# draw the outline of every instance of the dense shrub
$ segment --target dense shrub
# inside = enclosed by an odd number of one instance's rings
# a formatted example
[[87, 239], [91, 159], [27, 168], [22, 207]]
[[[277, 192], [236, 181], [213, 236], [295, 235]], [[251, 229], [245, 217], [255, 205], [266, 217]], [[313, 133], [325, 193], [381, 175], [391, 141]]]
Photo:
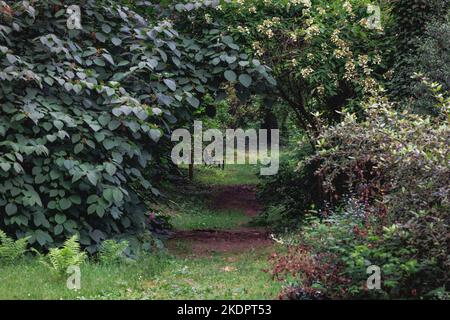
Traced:
[[391, 5], [393, 15], [395, 22], [392, 26], [392, 30], [390, 30], [396, 37], [397, 53], [403, 55], [416, 49], [421, 44], [417, 42], [417, 39], [422, 37], [426, 31], [427, 25], [431, 22], [441, 22], [446, 19], [450, 5], [450, 1], [446, 0], [387, 0]]
[[258, 189], [258, 198], [265, 207], [265, 210], [259, 218], [261, 222], [266, 223], [278, 229], [294, 229], [298, 227], [305, 215], [310, 210], [318, 210], [322, 204], [320, 183], [315, 174], [317, 167], [317, 163], [309, 163], [307, 166], [298, 167], [299, 160], [309, 157], [314, 152], [309, 144], [303, 143], [300, 147], [294, 146], [293, 151], [283, 151], [280, 156], [280, 167], [277, 175], [262, 177]]
[[355, 115], [347, 115], [343, 122], [326, 130], [321, 136], [318, 143], [319, 148], [316, 155], [310, 161], [320, 160], [321, 164], [316, 173], [323, 178], [323, 185], [331, 201], [339, 199], [340, 194], [336, 192], [336, 182], [340, 177], [344, 177], [345, 193], [356, 192], [369, 202], [382, 199], [395, 217], [409, 217], [412, 212], [435, 210], [444, 214], [448, 205], [448, 186], [446, 182], [449, 178], [448, 155], [448, 146], [449, 130], [448, 123], [441, 119], [446, 119], [448, 110], [448, 100], [444, 100], [445, 106], [438, 107], [443, 111], [442, 118], [423, 117], [412, 114], [407, 111], [400, 113], [394, 111], [392, 106], [383, 102], [374, 104], [366, 110], [367, 119], [359, 124]]
[[434, 93], [427, 84], [423, 80], [427, 82], [435, 82], [441, 85], [443, 91], [450, 91], [450, 20], [443, 23], [437, 22], [429, 24], [424, 35], [420, 40], [420, 44], [416, 54], [410, 57], [411, 63], [415, 68], [416, 76], [412, 83], [411, 93], [413, 98], [412, 105], [416, 111], [432, 114], [437, 114], [439, 111], [435, 109], [436, 101]]
[[[381, 229], [376, 216], [368, 215], [368, 211], [365, 205], [349, 199], [349, 204], [343, 207], [342, 211], [334, 212], [329, 218], [323, 219], [315, 218], [299, 230], [298, 235], [291, 244], [287, 255], [276, 256], [271, 259], [275, 264], [273, 274], [280, 279], [290, 279], [290, 285], [286, 286], [280, 296], [284, 299], [316, 299], [320, 298], [335, 299], [364, 298], [414, 298], [434, 295], [433, 290], [441, 288], [445, 281], [442, 269], [436, 268], [436, 264], [427, 260], [418, 260], [416, 256], [417, 250], [412, 246], [405, 245], [409, 234], [399, 231], [395, 225]], [[368, 290], [366, 283], [368, 278], [367, 268], [373, 265], [380, 267], [381, 271], [381, 290]]]
[[[1, 190], [0, 205], [3, 215], [0, 225], [16, 236], [29, 235], [32, 242], [44, 247], [50, 246], [79, 231], [82, 245], [96, 245], [109, 234], [123, 232], [140, 226], [144, 211], [130, 186], [133, 180], [147, 188], [152, 185], [142, 177], [141, 169], [151, 160], [151, 152], [163, 132], [160, 126], [166, 118], [161, 109], [147, 105], [142, 97], [146, 90], [144, 71], [156, 68], [160, 60], [146, 55], [138, 40], [131, 37], [133, 28], [137, 26], [139, 17], [124, 9], [113, 5], [107, 6], [88, 1], [84, 6], [83, 30], [68, 30], [65, 24], [65, 9], [56, 1], [42, 1], [34, 7], [18, 2], [10, 14], [2, 12], [2, 65], [0, 95], [2, 105], [1, 116]], [[148, 45], [148, 50], [157, 52], [157, 41], [169, 40], [174, 35], [163, 33]], [[136, 46], [134, 52], [129, 48]]]
[[[316, 174], [323, 179], [323, 187], [329, 198], [332, 210], [322, 210], [317, 218], [298, 232], [297, 242], [288, 256], [276, 259], [275, 275], [297, 275], [301, 284], [285, 290], [285, 297], [297, 297], [297, 291], [315, 294], [317, 290], [331, 298], [378, 297], [400, 298], [436, 297], [450, 290], [450, 245], [450, 208], [448, 183], [450, 176], [448, 145], [450, 134], [448, 122], [440, 120], [448, 117], [449, 100], [441, 99], [442, 118], [436, 118], [414, 115], [409, 112], [398, 113], [390, 104], [383, 102], [372, 104], [366, 111], [367, 120], [359, 123], [354, 115], [348, 114], [343, 122], [324, 131], [319, 140], [317, 153], [308, 161], [320, 161]], [[368, 291], [365, 285], [367, 277], [366, 269], [370, 264], [381, 267], [383, 287], [381, 291]]]
[[101, 1], [87, 0], [81, 5], [82, 29], [67, 29], [67, 4], [58, 0], [34, 1], [0, 1], [0, 138], [0, 227], [8, 234], [17, 237], [30, 236], [30, 241], [35, 247], [46, 248], [60, 244], [71, 235], [78, 233], [81, 244], [91, 252], [97, 250], [101, 241], [119, 234], [123, 236], [137, 234], [145, 228], [146, 211], [140, 190], [147, 190], [147, 199], [159, 193], [144, 173], [145, 169], [155, 174], [162, 170], [170, 153], [169, 135], [172, 129], [179, 127], [190, 121], [194, 110], [200, 105], [202, 95], [209, 91], [214, 95], [231, 74], [242, 74], [256, 86], [262, 78], [267, 83], [268, 70], [259, 63], [257, 69], [250, 61], [246, 67], [237, 64], [237, 59], [246, 60], [230, 36], [204, 30], [205, 38], [191, 38], [188, 33], [184, 36], [176, 31], [168, 20], [151, 15], [155, 8], [147, 2], [140, 5], [148, 15], [146, 19], [117, 1]]
[[[418, 72], [424, 73], [434, 81], [438, 81], [443, 84], [447, 83], [438, 74], [445, 69], [445, 61], [442, 57], [448, 56], [448, 17], [450, 6], [450, 1], [446, 0], [390, 0], [394, 21], [388, 33], [393, 39], [392, 44], [395, 48], [392, 57], [394, 76], [388, 87], [392, 99], [401, 100], [407, 100], [419, 98], [419, 102], [416, 106], [419, 111], [432, 112], [429, 94], [427, 99], [423, 99], [423, 88], [418, 81], [414, 79], [414, 74]], [[420, 104], [427, 101], [425, 106]], [[418, 85], [422, 90], [417, 90]]]

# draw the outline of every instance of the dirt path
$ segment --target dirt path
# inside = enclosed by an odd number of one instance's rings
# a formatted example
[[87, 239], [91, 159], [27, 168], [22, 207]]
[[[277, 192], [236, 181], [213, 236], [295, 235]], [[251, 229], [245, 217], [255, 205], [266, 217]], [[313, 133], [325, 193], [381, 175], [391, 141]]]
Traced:
[[239, 185], [235, 186], [230, 186], [216, 187], [216, 190], [214, 190], [212, 197], [211, 207], [218, 210], [240, 210], [244, 211], [247, 216], [254, 217], [258, 215], [262, 209], [256, 198], [256, 193], [255, 186], [248, 185]]
[[[243, 226], [232, 230], [212, 230], [206, 229], [200, 230], [178, 231], [174, 234], [174, 239], [182, 242], [186, 242], [190, 244], [193, 255], [198, 256], [209, 255], [214, 252], [221, 253], [235, 253], [253, 249], [257, 249], [270, 246], [272, 242], [269, 236], [269, 232], [263, 228], [252, 228]], [[209, 205], [211, 209], [224, 212], [235, 211], [240, 212], [250, 217], [256, 217], [261, 210], [261, 207], [256, 198], [255, 186], [239, 185], [234, 186], [216, 186], [212, 188]]]

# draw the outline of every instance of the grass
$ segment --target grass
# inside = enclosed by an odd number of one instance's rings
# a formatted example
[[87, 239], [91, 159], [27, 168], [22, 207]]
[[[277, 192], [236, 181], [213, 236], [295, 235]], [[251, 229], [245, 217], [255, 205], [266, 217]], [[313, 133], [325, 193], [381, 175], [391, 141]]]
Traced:
[[129, 299], [138, 298], [142, 292], [142, 284], [145, 279], [150, 279], [162, 272], [169, 262], [166, 257], [154, 255], [133, 263], [128, 264], [124, 263], [111, 265], [105, 265], [97, 263], [84, 263], [81, 267], [81, 291], [70, 291], [66, 286], [66, 278], [54, 274], [36, 258], [29, 258], [10, 265], [3, 265], [0, 269], [0, 299], [78, 299]]
[[170, 221], [176, 230], [213, 229], [217, 230], [234, 229], [249, 224], [252, 219], [245, 215], [243, 211], [235, 210], [213, 210], [208, 207], [209, 196], [215, 187], [239, 185], [253, 185], [258, 183], [257, 168], [252, 165], [247, 164], [243, 165], [227, 165], [224, 170], [217, 167], [199, 166], [195, 168], [194, 183], [189, 186], [168, 186], [166, 192], [169, 199], [171, 199], [170, 203], [160, 206], [156, 209], [171, 217]]
[[[266, 248], [235, 253], [215, 253], [211, 256], [188, 256], [176, 253], [191, 252], [189, 243], [175, 240], [171, 245], [171, 252], [146, 256], [135, 262], [110, 265], [88, 262], [81, 266], [81, 290], [73, 291], [66, 288], [66, 278], [52, 274], [37, 258], [25, 258], [15, 264], [0, 266], [0, 299], [155, 299], [276, 299], [282, 285], [262, 270], [268, 268], [268, 257], [275, 248]], [[170, 198], [173, 199], [172, 205], [160, 208], [162, 211], [171, 216], [174, 227], [179, 230], [204, 229], [234, 229], [248, 223], [250, 218], [238, 210], [219, 211], [208, 208], [206, 200], [214, 185], [218, 186], [257, 183], [256, 167], [248, 165], [229, 165], [223, 170], [216, 168], [200, 167], [196, 168], [196, 183], [188, 188], [177, 186], [170, 191]]]
[[258, 167], [255, 165], [244, 164], [240, 165], [236, 164], [234, 165], [226, 165], [224, 170], [222, 170], [217, 167], [199, 166], [195, 167], [194, 174], [194, 181], [206, 185], [217, 185], [221, 186], [230, 185], [256, 185], [258, 182]]
[[182, 212], [182, 214], [178, 213], [172, 216], [171, 222], [176, 230], [184, 230], [207, 229], [221, 230], [234, 229], [249, 223], [251, 219], [240, 212], [232, 211], [213, 211], [200, 207], [197, 212], [191, 213]]
[[259, 251], [227, 256], [223, 255], [195, 259], [189, 258], [179, 258], [169, 255], [151, 256], [131, 264], [105, 265], [94, 263], [85, 263], [81, 268], [81, 288], [78, 292], [67, 289], [66, 284], [66, 279], [54, 275], [36, 259], [25, 259], [13, 265], [2, 266], [0, 270], [0, 299], [43, 299], [48, 300], [71, 299], [223, 299], [270, 299], [275, 298], [280, 289], [280, 284], [272, 280], [262, 269], [267, 268], [267, 261], [268, 251]]
[[261, 270], [268, 267], [267, 258], [269, 251], [265, 250], [247, 252], [235, 255], [218, 254], [214, 256], [195, 259], [189, 258], [182, 260], [174, 260], [171, 268], [162, 273], [152, 281], [147, 283], [148, 288], [145, 295], [152, 299], [274, 299], [280, 291], [280, 284], [272, 280], [269, 274]]

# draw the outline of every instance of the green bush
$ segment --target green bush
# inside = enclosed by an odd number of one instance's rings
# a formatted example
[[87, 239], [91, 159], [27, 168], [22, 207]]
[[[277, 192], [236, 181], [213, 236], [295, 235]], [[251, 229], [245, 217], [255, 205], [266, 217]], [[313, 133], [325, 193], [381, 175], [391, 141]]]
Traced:
[[448, 42], [446, 34], [446, 24], [448, 27], [448, 17], [450, 6], [450, 0], [389, 0], [391, 5], [394, 22], [389, 30], [389, 36], [393, 39], [392, 44], [396, 48], [392, 52], [392, 63], [394, 72], [393, 79], [388, 83], [388, 88], [392, 99], [401, 100], [408, 100], [415, 97], [422, 101], [428, 102], [426, 106], [417, 105], [420, 111], [432, 111], [429, 96], [427, 101], [420, 97], [424, 95], [422, 86], [419, 91], [416, 86], [421, 84], [413, 79], [415, 72], [421, 72], [431, 77], [431, 81], [439, 81], [443, 84], [447, 82], [435, 77], [439, 73], [445, 70], [445, 63], [443, 69], [441, 66], [442, 60], [448, 53]]
[[195, 22], [208, 20], [225, 30], [232, 32], [237, 42], [243, 44], [249, 54], [262, 61], [272, 69], [276, 82], [276, 89], [269, 93], [272, 99], [279, 96], [292, 110], [298, 126], [306, 130], [318, 131], [318, 124], [311, 113], [319, 113], [322, 120], [333, 122], [339, 119], [339, 111], [346, 107], [358, 108], [358, 103], [365, 95], [369, 95], [378, 89], [379, 83], [387, 69], [384, 57], [390, 49], [383, 31], [389, 21], [386, 6], [381, 6], [381, 24], [371, 27], [368, 22], [371, 15], [368, 11], [370, 1], [362, 0], [343, 1], [339, 0], [295, 1], [276, 0], [272, 1], [258, 0], [224, 1], [219, 9], [205, 12], [205, 16], [197, 15]]
[[[282, 293], [282, 298], [297, 299], [308, 299], [320, 297], [329, 299], [370, 298], [374, 299], [385, 298], [413, 298], [424, 297], [438, 286], [443, 284], [442, 279], [434, 279], [432, 274], [420, 275], [423, 270], [435, 271], [434, 265], [427, 261], [417, 261], [415, 248], [405, 245], [405, 239], [408, 235], [400, 232], [395, 225], [381, 229], [376, 221], [367, 222], [365, 206], [354, 201], [327, 219], [311, 218], [309, 223], [300, 229], [295, 240], [298, 244], [292, 245], [288, 255], [275, 260], [274, 274], [279, 277], [289, 275], [295, 275], [292, 285], [285, 287]], [[366, 283], [368, 277], [367, 268], [373, 265], [378, 266], [381, 271], [381, 290], [368, 290]]]
[[[276, 260], [274, 274], [280, 276], [293, 275], [299, 284], [287, 288], [282, 295], [287, 298], [303, 298], [319, 294], [331, 298], [359, 298], [363, 297], [394, 298], [429, 298], [444, 297], [450, 290], [450, 236], [450, 207], [448, 182], [450, 178], [450, 167], [448, 161], [448, 140], [450, 129], [447, 121], [450, 100], [440, 96], [441, 104], [436, 109], [441, 111], [440, 117], [419, 116], [407, 111], [399, 112], [390, 104], [382, 100], [367, 107], [365, 113], [365, 120], [360, 122], [354, 114], [347, 114], [342, 123], [326, 129], [320, 136], [317, 151], [307, 162], [319, 163], [316, 173], [330, 199], [330, 207], [320, 211], [318, 216], [299, 230], [294, 245], [289, 254]], [[382, 274], [382, 290], [368, 290], [365, 286], [367, 278], [366, 269], [370, 264], [380, 266]]]
[[[445, 23], [435, 22], [428, 25], [425, 34], [420, 40], [421, 42], [416, 54], [410, 57], [411, 63], [418, 74], [412, 84], [411, 92], [413, 99], [413, 108], [419, 112], [437, 115], [440, 111], [436, 109], [436, 101], [434, 93], [426, 82], [435, 82], [440, 84], [444, 92], [450, 91], [450, 22], [448, 19]], [[424, 84], [424, 78], [426, 81]]]
[[0, 138], [0, 228], [13, 237], [29, 236], [33, 247], [45, 249], [59, 244], [74, 234], [79, 234], [80, 243], [90, 252], [96, 251], [103, 240], [118, 234], [137, 235], [145, 229], [146, 209], [143, 199], [150, 200], [159, 194], [152, 180], [152, 175], [161, 176], [170, 161], [170, 132], [190, 122], [205, 93], [210, 92], [214, 97], [223, 83], [229, 80], [224, 74], [245, 74], [256, 87], [270, 77], [265, 67], [253, 68], [250, 63], [246, 68], [237, 64], [237, 57], [245, 59], [231, 38], [225, 34], [210, 32], [206, 25], [203, 38], [177, 32], [165, 17], [152, 15], [156, 7], [148, 2], [134, 6], [146, 14], [145, 18], [117, 1], [84, 1], [81, 7], [82, 30], [67, 29], [67, 4], [58, 0], [34, 1], [2, 1], [0, 8]]
[[422, 37], [426, 31], [427, 25], [431, 22], [441, 22], [446, 19], [450, 5], [450, 1], [446, 0], [387, 0], [391, 5], [393, 15], [395, 22], [392, 26], [391, 33], [395, 34], [396, 37], [397, 53], [403, 55], [415, 50], [421, 44], [416, 40]]
[[280, 167], [277, 175], [262, 177], [258, 189], [258, 198], [265, 207], [264, 211], [259, 219], [260, 221], [271, 225], [278, 229], [295, 228], [301, 224], [305, 214], [310, 210], [318, 210], [323, 202], [321, 198], [320, 184], [315, 174], [317, 168], [317, 164], [312, 163], [305, 166], [298, 166], [299, 161], [308, 157], [314, 152], [308, 143], [302, 143], [300, 147], [294, 146], [293, 151], [285, 151], [281, 153], [280, 160]]

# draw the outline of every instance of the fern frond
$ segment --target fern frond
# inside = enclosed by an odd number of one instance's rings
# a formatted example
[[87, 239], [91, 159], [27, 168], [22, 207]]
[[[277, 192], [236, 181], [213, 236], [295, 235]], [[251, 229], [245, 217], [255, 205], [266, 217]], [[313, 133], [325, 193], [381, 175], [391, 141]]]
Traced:
[[78, 237], [75, 235], [70, 238], [66, 240], [61, 248], [54, 248], [50, 249], [46, 260], [44, 264], [48, 266], [52, 271], [58, 274], [65, 274], [69, 266], [78, 266], [83, 263], [86, 259], [86, 253], [81, 250], [81, 247], [78, 241]]
[[122, 261], [126, 258], [124, 252], [129, 246], [129, 242], [127, 241], [116, 242], [116, 241], [111, 239], [109, 240], [105, 240], [102, 244], [99, 251], [99, 260], [103, 263], [117, 263]]
[[10, 263], [15, 261], [23, 256], [27, 250], [28, 240], [29, 242], [30, 237], [22, 238], [15, 241], [12, 238], [8, 237], [4, 231], [0, 230], [0, 262]]

